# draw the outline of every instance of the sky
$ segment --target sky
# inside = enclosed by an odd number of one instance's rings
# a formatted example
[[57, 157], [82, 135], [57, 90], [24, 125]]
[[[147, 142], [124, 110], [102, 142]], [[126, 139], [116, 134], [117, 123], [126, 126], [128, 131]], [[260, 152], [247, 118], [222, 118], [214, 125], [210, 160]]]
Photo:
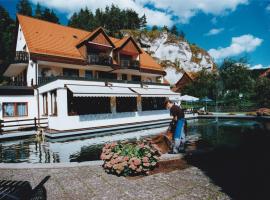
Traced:
[[[213, 58], [217, 63], [221, 63], [224, 58], [231, 57], [239, 58], [244, 56], [247, 57], [251, 68], [261, 68], [270, 67], [270, 0], [177, 0], [93, 0], [30, 0], [34, 7], [38, 1], [42, 5], [53, 9], [59, 17], [62, 24], [67, 24], [68, 18], [76, 11], [87, 6], [90, 10], [94, 11], [98, 8], [104, 9], [106, 5], [116, 4], [122, 9], [131, 8], [141, 15], [145, 14], [149, 26], [157, 25], [161, 27], [165, 25], [169, 27], [175, 24], [180, 29], [184, 31], [187, 39], [190, 43], [194, 43], [208, 51]], [[15, 18], [17, 0], [0, 0], [0, 5], [4, 6], [13, 18]]]

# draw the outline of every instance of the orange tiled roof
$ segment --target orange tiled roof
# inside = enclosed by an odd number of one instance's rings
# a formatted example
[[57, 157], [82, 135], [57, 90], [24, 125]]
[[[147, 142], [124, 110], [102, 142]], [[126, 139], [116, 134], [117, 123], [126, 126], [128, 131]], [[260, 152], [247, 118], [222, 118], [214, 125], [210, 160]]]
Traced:
[[[35, 53], [39, 54], [56, 56], [69, 58], [76, 59], [85, 60], [81, 54], [76, 46], [85, 39], [89, 37], [94, 33], [53, 23], [21, 15], [18, 14], [17, 17], [21, 26], [30, 53]], [[153, 70], [164, 71], [162, 67], [149, 55], [141, 49], [143, 54], [140, 54], [140, 63], [143, 69], [144, 68]], [[119, 39], [110, 37], [109, 38], [115, 46], [116, 48], [121, 46], [129, 37], [124, 37], [123, 39]]]

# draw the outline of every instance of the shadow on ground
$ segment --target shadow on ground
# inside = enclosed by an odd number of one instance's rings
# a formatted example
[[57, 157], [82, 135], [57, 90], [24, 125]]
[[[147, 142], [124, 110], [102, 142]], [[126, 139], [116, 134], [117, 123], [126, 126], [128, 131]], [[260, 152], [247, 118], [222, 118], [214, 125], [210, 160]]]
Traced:
[[188, 164], [195, 166], [202, 170], [208, 177], [226, 193], [233, 199], [240, 200], [258, 199], [262, 200], [266, 199], [270, 199], [270, 183], [269, 185], [270, 177], [270, 134], [265, 132], [263, 133], [259, 133], [251, 134], [243, 140], [238, 147], [219, 147], [207, 153], [194, 153], [186, 156], [185, 158]]

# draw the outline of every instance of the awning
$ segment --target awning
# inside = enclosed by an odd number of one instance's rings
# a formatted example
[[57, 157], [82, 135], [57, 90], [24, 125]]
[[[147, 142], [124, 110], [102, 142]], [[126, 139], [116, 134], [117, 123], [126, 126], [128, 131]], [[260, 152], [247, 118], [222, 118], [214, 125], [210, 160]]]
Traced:
[[173, 97], [180, 96], [180, 94], [174, 92], [169, 89], [153, 88], [130, 88], [134, 91], [143, 97]]
[[67, 85], [67, 88], [72, 92], [74, 97], [109, 97], [113, 96], [120, 97], [135, 97], [138, 95], [129, 89], [124, 87], [116, 87], [102, 86], [84, 85]]

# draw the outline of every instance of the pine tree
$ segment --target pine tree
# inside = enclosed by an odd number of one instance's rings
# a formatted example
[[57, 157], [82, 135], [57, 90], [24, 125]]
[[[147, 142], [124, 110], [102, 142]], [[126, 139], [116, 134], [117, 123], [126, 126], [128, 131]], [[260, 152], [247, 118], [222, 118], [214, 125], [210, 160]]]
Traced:
[[140, 28], [143, 28], [141, 29], [146, 28], [147, 24], [147, 20], [145, 14], [140, 18]]
[[13, 58], [13, 54], [14, 52], [12, 48], [13, 41], [15, 30], [16, 24], [15, 26], [15, 21], [10, 17], [8, 12], [5, 9], [5, 8], [0, 5], [0, 75], [2, 71], [3, 73], [3, 66], [7, 65]]
[[168, 26], [164, 25], [162, 28], [162, 32], [163, 31], [169, 32], [169, 30]]
[[49, 21], [55, 23], [59, 23], [59, 19], [58, 18], [54, 12], [54, 11], [47, 8], [46, 7], [42, 13], [41, 19], [44, 20]]
[[17, 13], [28, 16], [32, 16], [32, 8], [30, 2], [27, 0], [20, 0], [17, 4]]
[[154, 25], [152, 27], [152, 31], [157, 31], [158, 30], [158, 26]]
[[177, 36], [179, 35], [176, 25], [173, 25], [170, 31], [171, 33]]
[[40, 19], [42, 18], [42, 11], [41, 7], [39, 3], [37, 3], [35, 12], [35, 16], [33, 17]]

